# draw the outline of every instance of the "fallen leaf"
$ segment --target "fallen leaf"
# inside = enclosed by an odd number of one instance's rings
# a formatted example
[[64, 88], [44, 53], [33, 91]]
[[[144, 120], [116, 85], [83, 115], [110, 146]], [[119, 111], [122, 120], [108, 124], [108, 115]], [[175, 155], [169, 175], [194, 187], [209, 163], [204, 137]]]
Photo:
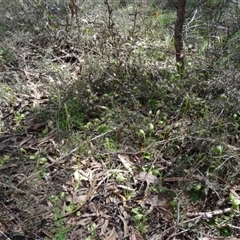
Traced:
[[143, 236], [134, 228], [131, 226], [130, 227], [130, 233], [131, 231], [130, 236], [130, 240], [144, 240]]
[[132, 174], [130, 175], [133, 175], [133, 171], [132, 169], [133, 165], [128, 156], [126, 155], [124, 155], [118, 154], [118, 157], [121, 162], [126, 169]]
[[155, 176], [150, 173], [144, 172], [140, 172], [136, 177], [136, 179], [143, 181], [145, 181], [149, 183], [159, 183], [159, 179]]
[[106, 236], [106, 240], [116, 240], [116, 232], [114, 227], [107, 238]]

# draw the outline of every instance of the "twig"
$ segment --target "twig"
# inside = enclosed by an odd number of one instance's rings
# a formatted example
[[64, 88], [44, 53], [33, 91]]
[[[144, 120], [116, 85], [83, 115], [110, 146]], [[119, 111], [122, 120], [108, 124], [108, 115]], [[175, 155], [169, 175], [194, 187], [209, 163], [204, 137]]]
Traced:
[[240, 227], [235, 226], [231, 224], [226, 224], [231, 228], [240, 230]]
[[214, 216], [230, 212], [232, 211], [232, 208], [226, 208], [222, 210], [220, 209], [208, 212], [204, 212], [188, 213], [185, 215], [188, 217], [194, 217], [198, 216], [202, 218], [207, 219], [212, 218]]
[[89, 140], [92, 141], [93, 141], [106, 135], [109, 133], [114, 131], [115, 129], [114, 130], [110, 130], [106, 132], [94, 137]]
[[[9, 187], [21, 193], [28, 195], [30, 195], [30, 194], [14, 186], [7, 184], [4, 183], [0, 181], [0, 185], [5, 186], [3, 187], [8, 187], [9, 189]], [[35, 198], [36, 200], [36, 197], [35, 196], [31, 194], [31, 196]]]
[[184, 230], [180, 232], [174, 233], [167, 238], [167, 240], [171, 239], [172, 238], [180, 235], [188, 231], [189, 231], [189, 229], [185, 229], [187, 230]]
[[8, 238], [6, 234], [4, 234], [0, 229], [0, 233], [7, 239], [5, 240], [10, 240], [12, 239]]

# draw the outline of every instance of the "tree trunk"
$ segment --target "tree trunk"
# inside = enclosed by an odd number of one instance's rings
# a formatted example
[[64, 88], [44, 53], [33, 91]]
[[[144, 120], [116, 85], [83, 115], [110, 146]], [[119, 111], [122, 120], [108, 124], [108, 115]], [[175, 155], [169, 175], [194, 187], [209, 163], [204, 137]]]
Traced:
[[182, 71], [184, 68], [184, 61], [183, 42], [183, 33], [182, 35], [183, 29], [184, 19], [186, 4], [186, 0], [179, 0], [178, 2], [177, 15], [177, 19], [175, 25], [175, 33], [174, 38], [175, 44], [176, 58], [177, 68], [179, 73], [182, 73]]

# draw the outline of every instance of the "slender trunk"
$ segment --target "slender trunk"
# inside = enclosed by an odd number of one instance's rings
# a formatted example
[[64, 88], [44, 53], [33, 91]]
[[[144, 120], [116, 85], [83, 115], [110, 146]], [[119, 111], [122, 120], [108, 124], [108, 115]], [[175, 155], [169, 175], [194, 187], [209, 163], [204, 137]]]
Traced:
[[179, 0], [178, 4], [177, 13], [177, 19], [175, 25], [175, 34], [174, 38], [175, 42], [176, 60], [177, 66], [178, 71], [181, 73], [184, 68], [184, 61], [183, 42], [183, 28], [185, 12], [186, 4], [186, 0]]

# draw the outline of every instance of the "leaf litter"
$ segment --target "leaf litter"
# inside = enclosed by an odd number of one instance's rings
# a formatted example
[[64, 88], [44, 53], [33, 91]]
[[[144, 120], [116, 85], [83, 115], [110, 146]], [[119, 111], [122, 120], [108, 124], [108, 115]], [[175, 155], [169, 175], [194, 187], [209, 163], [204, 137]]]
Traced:
[[[239, 186], [234, 186], [218, 176], [203, 174], [201, 159], [195, 163], [187, 164], [184, 170], [178, 160], [191, 161], [179, 157], [186, 153], [200, 149], [206, 149], [216, 140], [196, 138], [188, 138], [188, 127], [194, 122], [189, 118], [184, 121], [176, 117], [169, 120], [174, 133], [180, 132], [180, 136], [165, 138], [152, 144], [147, 145], [139, 151], [132, 150], [139, 139], [121, 126], [119, 127], [118, 138], [123, 138], [125, 144], [120, 151], [116, 149], [103, 150], [104, 138], [115, 132], [114, 128], [101, 133], [92, 128], [89, 132], [91, 141], [86, 137], [86, 133], [82, 134], [80, 139], [73, 141], [75, 136], [62, 136], [58, 126], [52, 122], [55, 116], [49, 118], [39, 110], [48, 109], [47, 114], [51, 115], [50, 107], [56, 108], [61, 107], [51, 103], [52, 93], [50, 88], [58, 86], [66, 90], [65, 86], [71, 87], [75, 82], [76, 76], [82, 76], [82, 65], [78, 66], [77, 70], [72, 70], [76, 67], [66, 63], [61, 59], [56, 58], [59, 62], [59, 67], [65, 74], [53, 73], [52, 69], [41, 69], [42, 49], [32, 44], [18, 49], [18, 56], [19, 66], [13, 67], [5, 66], [6, 72], [1, 72], [0, 83], [11, 90], [1, 98], [0, 115], [1, 119], [0, 130], [0, 236], [6, 239], [56, 239], [54, 229], [59, 224], [69, 227], [67, 233], [67, 239], [103, 239], [111, 240], [120, 239], [140, 240], [145, 239], [230, 239], [223, 237], [218, 237], [219, 233], [211, 224], [214, 219], [218, 227], [222, 227], [217, 217], [221, 217], [224, 227], [232, 229], [234, 233], [239, 233], [239, 209], [233, 209], [228, 199], [229, 192], [233, 194], [235, 201], [239, 201]], [[125, 124], [129, 121], [139, 125], [143, 118], [137, 119], [137, 114], [133, 114], [134, 106], [130, 106], [128, 110], [126, 119], [121, 119]], [[78, 154], [84, 140], [91, 150], [88, 154]], [[160, 127], [155, 132], [160, 135], [169, 134]], [[109, 109], [99, 102], [98, 108], [103, 112]], [[143, 155], [150, 151], [154, 152], [151, 157]], [[228, 145], [229, 151], [235, 153], [232, 146]], [[145, 112], [146, 107], [143, 103], [141, 111]], [[199, 232], [204, 233], [204, 237], [199, 237]], [[119, 104], [122, 109], [125, 103]], [[61, 51], [60, 55], [68, 54]], [[227, 221], [228, 213], [231, 220]], [[40, 69], [35, 68], [39, 63]], [[128, 142], [134, 142], [133, 146]], [[151, 162], [145, 160], [151, 158]], [[100, 125], [107, 121], [103, 120]]]
[[[12, 237], [18, 233], [24, 233], [25, 239], [40, 238], [46, 237], [51, 239], [55, 238], [49, 230], [49, 226], [54, 226], [52, 210], [54, 206], [53, 202], [49, 201], [49, 197], [65, 193], [60, 203], [61, 214], [56, 221], [66, 219], [65, 225], [72, 226], [67, 239], [86, 239], [90, 233], [104, 239], [147, 239], [144, 233], [140, 233], [133, 220], [134, 216], [132, 210], [134, 208], [146, 209], [148, 220], [145, 224], [152, 230], [159, 232], [148, 239], [162, 239], [166, 236], [173, 236], [178, 226], [183, 226], [187, 223], [194, 223], [194, 220], [182, 220], [176, 224], [176, 217], [178, 206], [174, 205], [178, 196], [186, 199], [186, 204], [190, 204], [189, 197], [186, 193], [173, 189], [174, 185], [170, 187], [169, 183], [174, 183], [175, 187], [182, 182], [190, 181], [204, 182], [201, 177], [190, 174], [187, 178], [182, 177], [167, 177], [160, 178], [154, 175], [149, 171], [142, 171], [140, 167], [143, 161], [138, 152], [134, 155], [127, 152], [109, 154], [114, 167], [109, 168], [105, 161], [100, 161], [93, 156], [79, 161], [77, 153], [79, 146], [66, 153], [62, 153], [61, 144], [58, 140], [57, 129], [40, 117], [30, 118], [29, 108], [38, 108], [47, 103], [49, 95], [45, 87], [32, 79], [31, 74], [26, 73], [28, 82], [26, 88], [31, 89], [30, 94], [21, 93], [15, 94], [16, 109], [20, 112], [26, 114], [26, 117], [18, 130], [14, 117], [14, 113], [11, 106], [6, 103], [1, 109], [3, 115], [2, 119], [4, 123], [1, 127], [2, 131], [10, 134], [1, 135], [1, 155], [10, 156], [11, 160], [0, 167], [1, 175], [0, 183], [1, 191], [6, 193], [1, 198], [1, 231]], [[211, 218], [215, 215], [224, 214], [232, 210], [228, 208], [211, 212], [200, 212], [201, 204], [198, 213], [189, 205], [185, 217]], [[169, 160], [158, 161], [160, 171], [167, 171], [173, 164], [168, 164]], [[38, 163], [29, 161], [29, 155], [34, 155]], [[47, 163], [40, 166], [40, 158], [47, 158]], [[155, 186], [163, 190], [156, 193], [151, 189]], [[96, 135], [94, 139], [102, 139], [105, 135]], [[42, 131], [47, 128], [47, 133], [42, 137]], [[119, 173], [123, 178], [117, 181]]]

